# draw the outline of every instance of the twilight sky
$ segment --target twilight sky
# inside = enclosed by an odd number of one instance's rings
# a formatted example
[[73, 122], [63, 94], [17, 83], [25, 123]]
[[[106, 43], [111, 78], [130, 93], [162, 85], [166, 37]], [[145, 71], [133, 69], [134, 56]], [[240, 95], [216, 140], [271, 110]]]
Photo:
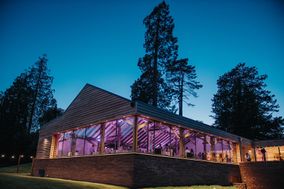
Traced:
[[[49, 59], [48, 65], [54, 78], [55, 97], [58, 102], [58, 106], [65, 109], [86, 83], [92, 84], [130, 99], [130, 86], [140, 73], [137, 64], [138, 58], [144, 55], [143, 45], [145, 28], [143, 24], [143, 20], [161, 0], [112, 0], [76, 0], [0, 0], [0, 90], [3, 91], [10, 86], [14, 78], [34, 63], [40, 55], [46, 53]], [[198, 91], [199, 98], [192, 98], [193, 107], [185, 108], [185, 116], [211, 124], [215, 121], [211, 117], [211, 100], [217, 89], [216, 82], [219, 76], [228, 71], [240, 62], [245, 62], [250, 66], [256, 66], [261, 74], [268, 74], [267, 87], [276, 97], [280, 106], [280, 112], [274, 115], [284, 115], [284, 79], [283, 75], [284, 65], [284, 3], [280, 0], [206, 0], [168, 0], [170, 10], [175, 22], [174, 36], [178, 37], [180, 58], [189, 58], [189, 63], [196, 66], [199, 81], [203, 84], [203, 88]]]

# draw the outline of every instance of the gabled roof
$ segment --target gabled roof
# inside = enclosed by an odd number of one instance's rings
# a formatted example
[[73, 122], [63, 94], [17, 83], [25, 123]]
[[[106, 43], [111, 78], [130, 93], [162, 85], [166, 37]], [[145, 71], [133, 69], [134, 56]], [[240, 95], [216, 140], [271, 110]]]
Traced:
[[76, 97], [71, 103], [63, 114], [63, 115], [56, 119], [48, 123], [42, 127], [41, 131], [41, 135], [49, 135], [61, 131], [73, 129], [79, 127], [87, 126], [91, 124], [110, 119], [115, 119], [116, 117], [133, 114], [139, 114], [147, 116], [160, 121], [164, 121], [174, 125], [178, 125], [192, 129], [209, 134], [226, 138], [233, 140], [237, 142], [241, 139], [245, 143], [252, 143], [249, 139], [239, 137], [239, 136], [220, 130], [208, 125], [201, 122], [197, 121], [181, 116], [166, 111], [139, 101], [135, 102], [135, 108], [130, 100], [90, 84], [86, 84]]
[[127, 115], [135, 113], [135, 108], [131, 106], [131, 101], [127, 99], [107, 91], [89, 84], [86, 84], [76, 97], [71, 103], [63, 114], [63, 115], [52, 121], [43, 126], [41, 130], [41, 134], [46, 135], [61, 131], [68, 130], [79, 127], [87, 126], [91, 124], [120, 116]]

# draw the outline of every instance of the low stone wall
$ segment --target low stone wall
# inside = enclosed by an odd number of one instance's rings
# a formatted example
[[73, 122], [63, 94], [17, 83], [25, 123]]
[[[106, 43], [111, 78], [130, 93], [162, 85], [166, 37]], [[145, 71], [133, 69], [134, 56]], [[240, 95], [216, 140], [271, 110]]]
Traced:
[[216, 163], [210, 162], [157, 156], [140, 154], [133, 153], [133, 154], [102, 155], [100, 156], [81, 157], [54, 159], [35, 159], [33, 165], [32, 174], [39, 177], [39, 169], [44, 169], [46, 176], [53, 177], [88, 181], [118, 185], [136, 188], [150, 186], [192, 185], [199, 184], [207, 185], [211, 184], [226, 185], [230, 185], [234, 182], [241, 182], [240, 172], [238, 165]]
[[243, 182], [246, 183], [247, 189], [283, 189], [284, 187], [284, 161], [276, 161], [274, 162], [251, 162], [241, 163], [240, 165], [240, 169]]

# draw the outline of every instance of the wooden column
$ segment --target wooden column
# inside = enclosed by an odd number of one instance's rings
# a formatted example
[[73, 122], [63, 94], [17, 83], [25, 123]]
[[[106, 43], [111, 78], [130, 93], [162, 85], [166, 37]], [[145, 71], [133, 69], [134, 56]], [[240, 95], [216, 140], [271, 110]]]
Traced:
[[243, 162], [243, 155], [242, 142], [242, 138], [239, 138], [239, 149], [240, 157], [240, 161]]
[[282, 161], [280, 148], [278, 145], [279, 158], [279, 161]]
[[184, 129], [180, 127], [179, 130], [179, 137], [180, 135], [179, 144], [179, 156], [183, 158], [185, 157], [184, 142]]
[[87, 128], [85, 128], [84, 137], [83, 151], [83, 155], [87, 155], [85, 153], [86, 139], [87, 137], [86, 136], [87, 132]]
[[197, 158], [197, 133], [195, 131], [195, 146], [194, 157]]
[[210, 153], [211, 159], [210, 160], [216, 161], [215, 145], [215, 137], [211, 136], [210, 137]]
[[156, 142], [156, 137], [155, 133], [156, 127], [156, 123], [155, 120], [153, 124], [154, 124], [153, 136], [152, 145], [152, 150], [151, 148], [153, 154], [154, 152], [155, 154]]
[[[206, 137], [206, 133], [204, 136], [203, 145], [203, 149], [204, 157], [207, 161], [207, 153], [206, 144], [207, 142]], [[203, 157], [202, 158], [203, 160]]]
[[257, 161], [256, 152], [255, 145], [253, 141], [252, 146], [254, 159], [255, 163]]
[[49, 158], [53, 158], [57, 157], [57, 147], [58, 139], [58, 135], [53, 135], [51, 141], [50, 155]]
[[134, 121], [133, 136], [133, 152], [137, 152], [138, 140], [138, 117], [136, 114], [134, 117]]
[[150, 152], [149, 147], [149, 142], [150, 144], [149, 139], [150, 141], [149, 136], [149, 122], [147, 119], [147, 153], [149, 153]]
[[76, 151], [76, 139], [77, 141], [74, 131], [72, 131], [71, 138], [71, 156], [74, 156]]
[[102, 123], [100, 129], [101, 140], [100, 143], [100, 154], [104, 154], [105, 147], [104, 142], [105, 144], [105, 123]]

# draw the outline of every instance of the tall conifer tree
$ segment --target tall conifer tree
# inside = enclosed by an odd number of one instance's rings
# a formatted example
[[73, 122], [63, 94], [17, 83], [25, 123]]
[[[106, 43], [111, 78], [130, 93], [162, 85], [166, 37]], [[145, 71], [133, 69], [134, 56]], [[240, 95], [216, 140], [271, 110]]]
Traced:
[[49, 71], [47, 67], [47, 59], [46, 55], [43, 55], [31, 68], [28, 73], [29, 75], [29, 83], [33, 91], [32, 102], [29, 109], [30, 111], [28, 126], [28, 130], [30, 131], [34, 131], [38, 129], [39, 129], [40, 123], [39, 125], [38, 119], [44, 115], [42, 114], [52, 108], [56, 107], [56, 102], [54, 98], [53, 97], [53, 91], [51, 87], [53, 81], [53, 77], [49, 75]]
[[142, 73], [140, 77], [135, 81], [131, 87], [132, 91], [131, 96], [133, 100], [140, 100], [150, 104], [154, 106], [159, 107], [165, 109], [170, 109], [171, 101], [170, 89], [166, 82], [165, 77], [166, 69], [167, 65], [176, 60], [178, 47], [177, 42], [177, 38], [173, 37], [173, 32], [174, 26], [173, 19], [170, 15], [169, 9], [169, 5], [163, 1], [145, 18], [143, 23], [145, 24], [146, 29], [144, 46], [146, 53], [143, 58], [139, 58], [138, 65]]
[[32, 99], [31, 97], [33, 92], [30, 86], [29, 86], [27, 73], [23, 73], [16, 78], [11, 87], [7, 89], [4, 93], [2, 97], [0, 109], [0, 126], [1, 130], [0, 135], [0, 145], [1, 153], [12, 155], [13, 153], [18, 152], [18, 153], [23, 152], [24, 148], [27, 144], [29, 137], [29, 132], [26, 126], [27, 126], [29, 113], [29, 105]]
[[4, 93], [0, 92], [0, 150], [1, 154], [17, 155], [21, 153], [30, 154], [32, 155], [36, 150], [36, 146], [38, 133], [37, 131], [40, 125], [58, 116], [62, 111], [56, 108], [56, 101], [53, 97], [53, 90], [51, 89], [52, 79], [48, 72], [46, 56], [43, 56], [28, 70], [18, 76], [13, 83]]

